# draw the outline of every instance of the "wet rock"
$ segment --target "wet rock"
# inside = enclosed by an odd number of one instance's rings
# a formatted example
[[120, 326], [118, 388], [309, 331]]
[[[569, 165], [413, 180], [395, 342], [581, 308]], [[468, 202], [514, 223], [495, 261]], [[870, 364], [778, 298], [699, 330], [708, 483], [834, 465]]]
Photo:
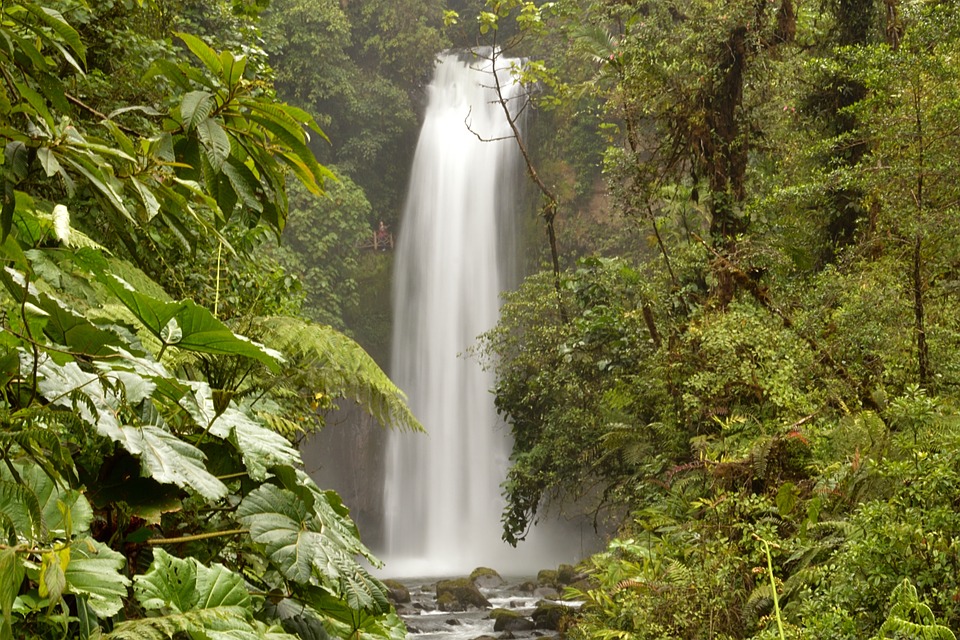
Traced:
[[499, 639], [495, 636], [487, 635], [482, 635], [474, 638], [471, 640], [497, 640]]
[[531, 581], [526, 581], [516, 586], [516, 590], [525, 593], [533, 593], [537, 586], [535, 582]]
[[578, 610], [561, 604], [540, 601], [531, 615], [531, 617], [537, 629], [543, 629], [555, 631], [560, 631], [565, 619], [574, 616]]
[[437, 604], [438, 608], [443, 611], [463, 611], [473, 609], [486, 609], [492, 606], [470, 579], [464, 578], [456, 579], [439, 581], [436, 586]]
[[558, 583], [558, 571], [545, 569], [538, 572], [537, 577], [537, 582], [538, 586], [556, 587]]
[[505, 585], [506, 581], [500, 576], [498, 572], [493, 569], [485, 567], [477, 567], [470, 575], [470, 579], [479, 589], [488, 589], [501, 587]]
[[539, 587], [534, 591], [534, 595], [539, 598], [549, 600], [556, 600], [560, 599], [560, 595], [558, 591], [554, 588], [549, 586]]
[[458, 626], [463, 625], [461, 621], [455, 618], [450, 618], [445, 621], [446, 624], [450, 626]]
[[494, 631], [505, 631], [509, 632], [518, 631], [520, 632], [533, 630], [536, 626], [534, 622], [518, 613], [507, 609], [495, 609], [491, 612], [489, 617], [495, 619]]
[[591, 590], [599, 588], [599, 583], [594, 579], [581, 573], [581, 577], [577, 580], [569, 585], [572, 588], [585, 593]]
[[572, 565], [566, 564], [562, 564], [558, 567], [557, 576], [558, 582], [563, 585], [569, 585], [575, 582], [578, 578], [578, 574], [576, 570]]
[[411, 598], [410, 593], [406, 586], [395, 580], [387, 579], [382, 582], [387, 587], [388, 593], [387, 591], [388, 598], [396, 604], [411, 603]]

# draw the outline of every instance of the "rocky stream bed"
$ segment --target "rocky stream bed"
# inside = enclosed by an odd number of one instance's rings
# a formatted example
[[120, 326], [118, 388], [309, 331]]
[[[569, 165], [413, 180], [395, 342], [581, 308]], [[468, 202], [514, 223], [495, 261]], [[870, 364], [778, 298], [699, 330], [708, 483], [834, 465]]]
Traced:
[[583, 588], [587, 585], [585, 576], [577, 573], [570, 565], [561, 565], [560, 569], [540, 571], [536, 578], [504, 578], [492, 569], [478, 568], [468, 577], [434, 580], [385, 580], [397, 609], [408, 629], [408, 638], [415, 640], [519, 640], [530, 638], [554, 638], [561, 635], [566, 623], [577, 612], [580, 602], [562, 599], [566, 586]]

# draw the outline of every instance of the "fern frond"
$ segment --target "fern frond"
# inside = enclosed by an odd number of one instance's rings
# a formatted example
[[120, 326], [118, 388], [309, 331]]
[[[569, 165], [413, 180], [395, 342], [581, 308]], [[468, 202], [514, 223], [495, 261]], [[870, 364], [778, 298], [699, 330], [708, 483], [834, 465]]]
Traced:
[[51, 479], [58, 480], [60, 474], [67, 475], [73, 472], [73, 462], [69, 450], [62, 443], [63, 432], [79, 432], [85, 429], [85, 423], [76, 411], [63, 409], [50, 405], [32, 407], [15, 413], [11, 417], [9, 427], [0, 430], [0, 443], [5, 445], [14, 444], [26, 455], [42, 466]]
[[676, 559], [669, 559], [667, 562], [667, 568], [663, 575], [663, 580], [668, 583], [674, 586], [682, 586], [694, 583], [694, 577], [691, 569]]
[[744, 606], [744, 614], [748, 617], [758, 619], [770, 612], [773, 608], [773, 597], [772, 588], [769, 582], [764, 580], [752, 591]]
[[254, 321], [259, 329], [258, 333], [265, 345], [282, 352], [290, 358], [290, 371], [296, 371], [302, 384], [309, 388], [311, 396], [319, 392], [353, 400], [385, 426], [418, 432], [424, 430], [406, 404], [406, 396], [389, 378], [369, 355], [356, 342], [330, 327], [291, 317], [272, 316], [258, 318]]
[[291, 440], [305, 433], [305, 429], [302, 425], [276, 414], [268, 412], [258, 411], [256, 416], [261, 419], [268, 428], [286, 438]]
[[823, 577], [824, 569], [821, 565], [814, 565], [812, 566], [805, 566], [795, 571], [784, 581], [782, 593], [784, 601], [789, 600], [806, 587], [813, 586], [819, 583]]
[[949, 628], [938, 623], [930, 607], [920, 600], [917, 590], [910, 580], [906, 578], [893, 589], [890, 599], [892, 605], [888, 616], [880, 628], [879, 638], [885, 638], [892, 632], [894, 638], [906, 637], [911, 638], [920, 638], [924, 640], [956, 640], [955, 636]]
[[879, 638], [915, 638], [923, 640], [956, 640], [956, 637], [950, 629], [944, 626], [937, 624], [932, 625], [916, 623], [900, 618], [891, 617], [886, 620], [880, 630]]
[[620, 591], [628, 589], [642, 589], [647, 588], [650, 586], [648, 582], [636, 579], [626, 579], [619, 581], [616, 585], [616, 590]]
[[857, 529], [856, 525], [848, 520], [826, 520], [813, 523], [808, 525], [807, 532], [810, 535], [815, 535], [824, 536], [832, 534], [846, 538], [852, 537]]
[[770, 456], [774, 443], [774, 438], [767, 436], [762, 436], [756, 440], [752, 447], [749, 455], [751, 460], [755, 476], [761, 480], [766, 479], [767, 470], [769, 465]]

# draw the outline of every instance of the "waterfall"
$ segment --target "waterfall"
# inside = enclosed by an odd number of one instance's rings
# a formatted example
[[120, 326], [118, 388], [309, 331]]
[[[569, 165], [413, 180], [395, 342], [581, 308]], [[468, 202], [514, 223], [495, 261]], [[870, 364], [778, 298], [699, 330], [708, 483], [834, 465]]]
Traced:
[[[515, 261], [513, 239], [523, 173], [519, 152], [494, 91], [490, 62], [484, 58], [450, 53], [441, 55], [429, 90], [425, 119], [416, 150], [398, 243], [394, 279], [393, 379], [407, 394], [411, 408], [429, 434], [391, 434], [388, 444], [385, 495], [386, 574], [397, 576], [434, 576], [466, 574], [477, 566], [491, 566], [510, 575], [543, 567], [536, 553], [512, 549], [500, 540], [500, 517], [503, 505], [499, 486], [505, 476], [510, 448], [509, 432], [497, 416], [492, 397], [493, 375], [467, 354], [479, 335], [496, 325], [501, 293]], [[513, 107], [520, 108], [522, 89], [510, 81], [509, 60], [499, 59], [498, 74]]]

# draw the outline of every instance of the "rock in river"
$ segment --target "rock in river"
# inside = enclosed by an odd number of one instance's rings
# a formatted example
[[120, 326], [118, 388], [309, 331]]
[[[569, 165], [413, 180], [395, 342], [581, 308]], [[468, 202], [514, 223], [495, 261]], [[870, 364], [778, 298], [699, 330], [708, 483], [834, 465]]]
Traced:
[[437, 604], [439, 609], [446, 611], [463, 611], [471, 609], [486, 609], [491, 607], [491, 603], [486, 599], [474, 583], [467, 578], [456, 579], [439, 581], [436, 586]]

